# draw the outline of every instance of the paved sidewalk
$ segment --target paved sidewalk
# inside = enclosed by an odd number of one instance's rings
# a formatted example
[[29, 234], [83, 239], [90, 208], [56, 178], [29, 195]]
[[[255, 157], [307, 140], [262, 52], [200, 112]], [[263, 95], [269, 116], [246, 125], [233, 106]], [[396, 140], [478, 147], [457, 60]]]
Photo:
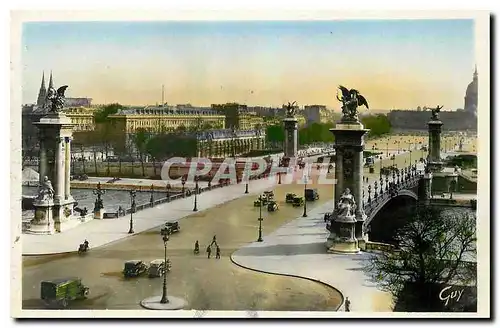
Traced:
[[[330, 202], [310, 212], [307, 218], [300, 217], [283, 226], [270, 235], [266, 235], [263, 242], [255, 242], [244, 247], [232, 254], [231, 258], [234, 263], [246, 268], [271, 273], [307, 278], [324, 283], [338, 290], [344, 297], [348, 297], [351, 302], [351, 312], [360, 312], [390, 311], [391, 297], [378, 289], [363, 272], [362, 267], [366, 260], [372, 254], [364, 253], [352, 255], [340, 255], [327, 253], [325, 242], [329, 234], [326, 230], [322, 215], [332, 208]], [[344, 304], [338, 310], [344, 312]]]
[[[43, 255], [70, 252], [76, 251], [80, 243], [87, 239], [92, 249], [121, 239], [130, 236], [128, 233], [130, 216], [113, 219], [93, 220], [87, 223], [83, 223], [72, 229], [52, 235], [39, 235], [25, 234], [21, 235], [23, 255]], [[134, 233], [139, 233], [159, 226], [168, 221], [174, 221], [193, 214], [194, 197], [188, 197], [159, 205], [153, 208], [143, 210], [133, 214]], [[202, 211], [245, 195], [245, 184], [238, 184], [203, 192], [198, 197], [198, 210]], [[271, 188], [277, 183], [272, 179], [262, 179], [249, 182], [249, 194], [255, 194]]]

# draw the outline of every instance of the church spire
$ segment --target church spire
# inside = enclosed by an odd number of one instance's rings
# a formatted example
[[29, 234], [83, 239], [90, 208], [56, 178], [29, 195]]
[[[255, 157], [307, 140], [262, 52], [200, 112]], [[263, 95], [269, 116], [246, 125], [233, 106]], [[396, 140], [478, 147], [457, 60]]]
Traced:
[[43, 107], [45, 105], [46, 99], [47, 90], [45, 86], [45, 83], [44, 72], [42, 72], [42, 79], [40, 88], [37, 100], [37, 106]]
[[475, 70], [473, 75], [473, 79], [476, 80], [477, 80], [478, 76], [477, 69], [477, 63], [475, 66]]
[[53, 88], [53, 83], [52, 72], [51, 70], [50, 75], [49, 84], [48, 89]]

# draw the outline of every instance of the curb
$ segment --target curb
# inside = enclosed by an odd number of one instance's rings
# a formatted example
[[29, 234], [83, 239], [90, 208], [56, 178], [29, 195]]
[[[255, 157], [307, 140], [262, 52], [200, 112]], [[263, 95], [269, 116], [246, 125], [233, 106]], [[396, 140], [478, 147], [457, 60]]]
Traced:
[[259, 269], [251, 268], [236, 262], [233, 258], [233, 255], [238, 251], [234, 251], [230, 256], [230, 259], [232, 263], [242, 268], [256, 272], [267, 274], [282, 276], [296, 278], [303, 279], [318, 283], [322, 285], [330, 288], [336, 291], [340, 294], [341, 298], [341, 302], [338, 307], [333, 311], [338, 312], [344, 312], [339, 310], [345, 302], [345, 298], [342, 292], [337, 288], [329, 284], [319, 280], [312, 278], [306, 277], [290, 274], [278, 273], [274, 272], [266, 271]]

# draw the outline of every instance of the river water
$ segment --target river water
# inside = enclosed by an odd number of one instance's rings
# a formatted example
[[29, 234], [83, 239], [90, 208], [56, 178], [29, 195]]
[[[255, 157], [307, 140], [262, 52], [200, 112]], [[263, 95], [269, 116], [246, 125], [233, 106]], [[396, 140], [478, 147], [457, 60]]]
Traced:
[[[128, 191], [114, 190], [106, 190], [106, 191], [102, 198], [105, 210], [110, 212], [117, 211], [118, 207], [129, 208], [131, 204], [131, 199]], [[90, 213], [93, 210], [96, 197], [93, 193], [93, 189], [71, 189], [71, 194], [78, 203], [78, 207], [83, 209], [85, 206]], [[142, 192], [137, 191], [136, 196], [136, 206], [150, 202], [151, 192], [147, 191]], [[37, 188], [35, 187], [22, 186], [22, 195], [27, 196], [36, 195]], [[154, 192], [153, 196], [155, 200], [167, 197], [167, 194], [163, 192]], [[22, 212], [23, 219], [33, 218], [33, 211], [28, 210]]]

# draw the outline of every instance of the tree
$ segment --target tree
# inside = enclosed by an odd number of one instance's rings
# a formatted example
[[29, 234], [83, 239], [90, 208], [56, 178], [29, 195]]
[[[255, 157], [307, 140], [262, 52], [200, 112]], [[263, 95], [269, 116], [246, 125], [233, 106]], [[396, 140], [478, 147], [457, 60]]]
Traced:
[[330, 130], [333, 126], [333, 123], [319, 123], [315, 122], [310, 125], [302, 128], [299, 131], [299, 144], [305, 145], [318, 142], [323, 143], [330, 143], [334, 141], [334, 137]]
[[266, 128], [266, 138], [268, 143], [270, 144], [272, 148], [279, 148], [283, 143], [285, 139], [285, 135], [284, 128], [281, 124], [275, 124], [273, 125], [268, 125]]
[[145, 176], [145, 165], [144, 167], [145, 156], [147, 153], [146, 147], [148, 142], [149, 136], [146, 130], [142, 128], [141, 128], [136, 131], [136, 132], [133, 137], [133, 140], [136, 148], [138, 152], [140, 163], [141, 161], [142, 175], [143, 176]]
[[391, 124], [387, 115], [378, 114], [376, 115], [366, 115], [361, 118], [361, 122], [365, 128], [370, 129], [368, 136], [371, 137], [378, 137], [391, 132]]
[[[109, 115], [115, 114], [124, 108], [123, 106], [117, 103], [112, 103], [114, 104], [109, 104], [102, 107], [96, 112], [94, 116], [96, 127], [94, 133], [98, 134], [97, 138], [97, 142], [102, 145], [101, 151], [107, 159], [109, 153], [111, 149], [115, 152], [116, 145], [119, 144], [116, 140], [117, 135], [115, 134], [119, 131], [116, 131], [115, 122], [109, 118]], [[107, 176], [111, 175], [110, 174], [110, 162], [108, 159], [107, 164]], [[120, 161], [120, 174], [121, 172], [121, 159]]]
[[[467, 262], [468, 256], [475, 256], [476, 248], [476, 219], [475, 215], [465, 213], [455, 214], [449, 214], [435, 207], [423, 206], [418, 206], [412, 209], [407, 223], [396, 231], [397, 251], [378, 254], [372, 257], [365, 269], [368, 273], [373, 275], [383, 289], [391, 293], [397, 302], [404, 305], [402, 311], [432, 311], [432, 304], [435, 304], [435, 300], [430, 298], [430, 292], [434, 286], [445, 284], [456, 284], [467, 285], [475, 281], [475, 266], [470, 265], [471, 262]], [[436, 298], [436, 294], [431, 296]]]

